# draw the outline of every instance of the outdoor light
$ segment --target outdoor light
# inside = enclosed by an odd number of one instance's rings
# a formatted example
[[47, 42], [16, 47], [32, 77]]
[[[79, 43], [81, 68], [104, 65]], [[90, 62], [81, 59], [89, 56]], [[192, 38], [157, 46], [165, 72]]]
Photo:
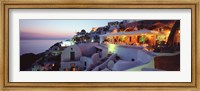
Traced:
[[74, 45], [75, 42], [71, 41], [71, 45]]
[[122, 39], [122, 41], [125, 41], [125, 37], [127, 36], [123, 36]]
[[145, 42], [145, 37], [143, 36], [141, 36], [139, 40], [141, 42]]
[[94, 39], [92, 39], [91, 42], [94, 42]]
[[114, 44], [108, 44], [108, 52], [113, 53], [114, 53], [114, 52], [116, 49], [116, 45]]

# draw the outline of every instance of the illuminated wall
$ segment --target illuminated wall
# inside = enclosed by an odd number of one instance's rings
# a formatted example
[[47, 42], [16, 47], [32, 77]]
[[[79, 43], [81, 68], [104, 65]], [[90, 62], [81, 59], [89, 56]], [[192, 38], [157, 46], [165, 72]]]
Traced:
[[107, 45], [108, 47], [108, 53], [115, 53], [117, 49], [116, 45], [114, 44], [109, 44]]

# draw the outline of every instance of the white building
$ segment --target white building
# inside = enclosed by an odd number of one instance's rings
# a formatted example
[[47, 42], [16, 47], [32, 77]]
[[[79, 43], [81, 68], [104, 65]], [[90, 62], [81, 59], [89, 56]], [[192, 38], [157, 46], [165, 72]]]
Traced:
[[66, 67], [69, 71], [69, 69], [73, 69], [71, 67], [71, 65], [80, 66], [79, 59], [80, 61], [80, 58], [82, 55], [80, 48], [76, 45], [71, 45], [73, 46], [69, 46], [66, 48], [65, 49], [61, 55], [61, 66], [60, 70], [66, 70]]
[[65, 47], [69, 46], [74, 45], [74, 42], [69, 40], [65, 40], [67, 41], [63, 41], [60, 43], [61, 47]]
[[[155, 53], [151, 50], [152, 48], [147, 49], [148, 45], [149, 46], [155, 45], [156, 36], [162, 35], [161, 34], [155, 31], [145, 30], [139, 30], [141, 31], [125, 32], [112, 33], [108, 34], [100, 35], [100, 43], [105, 44], [105, 47], [106, 45], [108, 49], [108, 53], [112, 54], [112, 56], [110, 56], [110, 58], [100, 65], [94, 68], [93, 71], [97, 71], [101, 70], [106, 71], [124, 71], [128, 70], [135, 71], [140, 71], [144, 69], [147, 70], [159, 70], [155, 68], [154, 58], [161, 55], [164, 56], [168, 56], [170, 58], [175, 55], [180, 54], [180, 52], [170, 53], [165, 53], [162, 55], [163, 53]], [[140, 44], [137, 42], [139, 42], [143, 39], [139, 40], [137, 40], [139, 39], [134, 37], [136, 36], [145, 36], [149, 39], [147, 43], [146, 44], [145, 42]], [[124, 37], [124, 41], [123, 42], [121, 41], [115, 40], [120, 38], [123, 39]], [[105, 42], [103, 41], [107, 38], [109, 38], [109, 41]], [[131, 45], [130, 43], [131, 41]]]
[[[84, 70], [91, 69], [91, 67], [95, 66], [101, 62], [101, 60], [107, 57], [108, 52], [106, 48], [102, 48], [102, 47], [97, 45], [97, 43], [82, 43], [78, 45], [73, 45], [66, 48], [61, 55], [61, 65], [60, 70]], [[99, 51], [100, 50], [102, 51]]]

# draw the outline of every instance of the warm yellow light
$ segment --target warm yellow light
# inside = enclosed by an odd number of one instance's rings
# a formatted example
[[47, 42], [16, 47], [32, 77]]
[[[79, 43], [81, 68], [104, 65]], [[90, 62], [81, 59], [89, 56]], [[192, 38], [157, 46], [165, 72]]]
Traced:
[[108, 52], [113, 53], [114, 53], [116, 49], [116, 45], [114, 44], [108, 44]]
[[168, 34], [170, 34], [170, 31], [168, 31]]
[[98, 29], [95, 27], [91, 29], [93, 30], [92, 31], [94, 32]]
[[112, 33], [117, 33], [117, 29], [115, 28]]

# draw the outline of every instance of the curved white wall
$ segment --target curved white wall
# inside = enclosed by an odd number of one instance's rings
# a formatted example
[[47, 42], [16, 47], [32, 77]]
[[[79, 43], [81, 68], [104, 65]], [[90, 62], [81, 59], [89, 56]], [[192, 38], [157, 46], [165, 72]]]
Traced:
[[141, 51], [141, 48], [134, 47], [136, 48], [124, 46], [118, 45], [116, 45], [115, 53], [120, 57], [120, 59], [127, 61], [132, 61], [132, 59], [136, 59], [135, 60], [137, 59], [137, 54], [140, 49]]

